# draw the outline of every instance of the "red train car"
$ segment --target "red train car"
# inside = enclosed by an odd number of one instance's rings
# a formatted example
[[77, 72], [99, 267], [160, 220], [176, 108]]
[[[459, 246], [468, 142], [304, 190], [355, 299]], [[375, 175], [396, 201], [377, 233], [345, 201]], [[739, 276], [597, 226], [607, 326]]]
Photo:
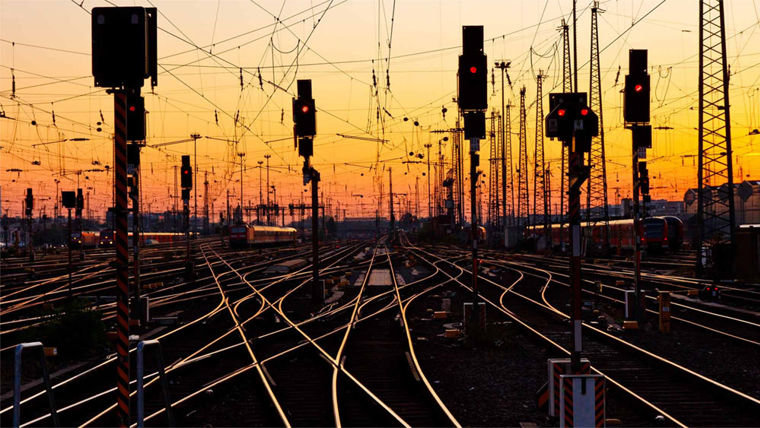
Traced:
[[229, 227], [230, 247], [236, 247], [275, 245], [293, 243], [296, 239], [296, 229], [291, 227], [279, 227], [252, 225], [237, 225]]
[[[649, 217], [641, 221], [640, 232], [642, 247], [650, 250], [667, 248], [673, 249], [675, 244], [671, 244], [671, 239], [680, 243], [683, 238], [682, 222], [679, 236], [677, 226], [673, 226], [676, 232], [671, 232], [669, 222], [663, 217]], [[622, 219], [609, 221], [609, 233], [610, 247], [614, 249], [633, 250], [635, 245], [633, 229], [633, 219]], [[605, 226], [604, 222], [582, 222], [583, 236], [590, 237], [592, 244], [598, 248], [602, 248], [604, 244]], [[552, 246], [560, 246], [563, 240], [568, 243], [569, 237], [569, 228], [567, 223], [562, 228], [559, 223], [550, 225], [550, 231]], [[543, 232], [543, 225], [537, 225], [526, 228], [525, 234], [526, 238], [540, 236]]]

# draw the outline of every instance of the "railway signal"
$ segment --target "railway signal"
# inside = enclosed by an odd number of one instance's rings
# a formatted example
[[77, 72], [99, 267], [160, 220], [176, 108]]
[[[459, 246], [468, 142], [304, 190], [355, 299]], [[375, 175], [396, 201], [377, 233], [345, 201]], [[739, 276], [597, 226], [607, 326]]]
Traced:
[[129, 94], [127, 97], [127, 122], [128, 126], [127, 131], [127, 140], [134, 141], [141, 141], [146, 139], [146, 113], [144, 103], [144, 97], [137, 94]]
[[571, 353], [571, 367], [574, 373], [580, 373], [581, 363], [580, 355], [582, 351], [581, 278], [581, 259], [580, 194], [582, 184], [589, 178], [590, 167], [584, 164], [584, 156], [591, 150], [591, 138], [599, 135], [598, 116], [587, 106], [587, 93], [551, 93], [550, 98], [550, 111], [545, 120], [546, 137], [560, 139], [565, 147], [569, 147], [569, 163], [568, 167], [569, 189], [568, 215], [570, 228], [570, 244], [571, 248], [570, 265], [572, 304], [572, 329], [573, 345]]
[[34, 205], [33, 190], [32, 188], [27, 188], [25, 199], [25, 214], [27, 217], [31, 217], [33, 212]]
[[463, 53], [459, 56], [458, 73], [458, 100], [460, 109], [465, 110], [485, 110], [487, 107], [487, 58], [483, 51], [483, 26], [463, 26]]
[[[640, 163], [640, 159], [646, 159], [647, 151], [652, 145], [649, 104], [650, 96], [650, 78], [647, 72], [647, 50], [630, 49], [629, 54], [629, 74], [625, 77], [624, 100], [624, 119], [626, 123], [626, 128], [632, 130], [632, 165], [633, 187], [634, 247], [634, 256], [635, 272], [634, 279], [636, 324], [640, 323], [642, 318], [640, 283], [641, 249], [641, 218], [639, 210], [639, 195], [643, 192], [645, 204], [649, 199], [649, 179], [645, 161]], [[646, 205], [644, 205], [644, 217], [646, 214]]]
[[145, 140], [144, 104], [139, 94], [146, 78], [151, 78], [151, 86], [157, 85], [157, 9], [138, 7], [96, 7], [91, 13], [92, 49], [92, 73], [96, 87], [103, 87], [114, 96], [114, 206], [113, 212], [116, 252], [115, 271], [118, 290], [116, 312], [118, 335], [117, 350], [117, 403], [116, 410], [120, 426], [130, 426], [130, 386], [129, 337], [128, 241], [127, 140]]
[[318, 242], [319, 215], [318, 184], [320, 180], [320, 174], [310, 163], [310, 159], [313, 155], [313, 139], [316, 134], [316, 115], [315, 102], [312, 95], [312, 83], [310, 79], [297, 80], [298, 96], [293, 101], [294, 138], [298, 147], [299, 156], [304, 157], [303, 176], [304, 185], [311, 182], [312, 200], [312, 302], [316, 305], [322, 306], [324, 302], [324, 287], [319, 279], [319, 265]]
[[[181, 159], [182, 163], [181, 168], [181, 186], [183, 190], [185, 189], [189, 190], [193, 189], [192, 168], [190, 165], [190, 155], [182, 155]], [[185, 199], [184, 194], [183, 195], [183, 199]], [[189, 192], [188, 194], [188, 200], [189, 198]]]
[[650, 77], [647, 72], [647, 50], [639, 50], [633, 49], [629, 51], [629, 60], [630, 72], [625, 77], [624, 100], [623, 113], [625, 122], [637, 123], [636, 122], [644, 123], [650, 121]]
[[[478, 253], [477, 190], [479, 157], [480, 139], [485, 138], [485, 111], [487, 107], [487, 58], [483, 51], [483, 26], [462, 26], [463, 51], [459, 57], [458, 72], [458, 106], [464, 117], [464, 138], [470, 140], [470, 174], [471, 212], [470, 237], [472, 244], [472, 306], [477, 313], [473, 315], [473, 319], [485, 319], [485, 307], [479, 304], [477, 281], [478, 273]], [[476, 333], [479, 323], [471, 322], [466, 326], [471, 333]]]
[[68, 259], [68, 293], [70, 298], [72, 295], [72, 254], [71, 241], [72, 227], [71, 210], [75, 208], [77, 204], [76, 195], [75, 191], [61, 191], [61, 203], [68, 211], [68, 233], [67, 237]]

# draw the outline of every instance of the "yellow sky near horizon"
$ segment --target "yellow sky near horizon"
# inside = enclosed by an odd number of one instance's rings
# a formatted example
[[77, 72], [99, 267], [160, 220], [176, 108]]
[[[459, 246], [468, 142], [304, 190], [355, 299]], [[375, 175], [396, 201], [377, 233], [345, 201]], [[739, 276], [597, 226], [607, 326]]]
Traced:
[[[314, 164], [322, 173], [324, 193], [353, 215], [374, 213], [377, 144], [368, 140], [381, 137], [390, 141], [379, 146], [383, 181], [388, 179], [387, 167], [393, 167], [394, 191], [408, 194], [414, 211], [415, 178], [419, 176], [420, 210], [426, 212], [426, 164], [405, 163], [410, 152], [423, 153], [426, 142], [436, 151], [441, 134], [429, 132], [455, 126], [456, 67], [463, 25], [484, 25], [489, 64], [501, 59], [512, 61], [505, 98], [516, 106], [521, 86], [527, 86], [527, 145], [531, 160], [534, 146], [536, 73], [545, 71], [544, 95], [561, 89], [561, 56], [560, 19], [569, 17], [571, 0], [473, 1], [312, 0], [308, 1], [176, 1], [138, 0], [110, 2], [119, 5], [157, 6], [159, 10], [159, 84], [152, 93], [149, 85], [143, 88], [148, 114], [148, 145], [186, 139], [194, 132], [215, 138], [198, 140], [199, 195], [205, 171], [209, 174], [209, 197], [219, 213], [227, 190], [237, 200], [239, 192], [239, 152], [245, 152], [244, 199], [259, 203], [259, 162], [270, 153], [270, 176], [282, 204], [304, 199], [300, 160], [293, 146], [290, 104], [297, 79], [312, 78], [318, 125]], [[112, 164], [112, 99], [103, 88], [94, 88], [90, 71], [90, 8], [109, 5], [103, 1], [32, 1], [0, 0], [0, 108], [9, 118], [0, 119], [0, 177], [3, 210], [18, 215], [25, 188], [30, 187], [51, 214], [57, 177], [63, 190], [76, 188], [78, 170], [82, 187], [91, 186], [91, 207], [102, 217], [111, 195], [109, 174], [89, 170]], [[654, 198], [681, 199], [688, 188], [696, 186], [697, 120], [698, 0], [602, 0], [599, 33], [610, 203], [630, 195], [630, 133], [622, 128], [622, 82], [627, 70], [628, 48], [649, 49], [653, 126], [665, 128], [654, 131], [654, 147], [649, 156]], [[760, 178], [760, 136], [749, 134], [760, 126], [760, 3], [754, 0], [726, 1], [727, 52], [731, 71], [730, 87], [735, 179]], [[143, 205], [155, 211], [168, 208], [180, 154], [192, 154], [192, 142], [142, 150]], [[587, 91], [591, 1], [578, 1], [579, 91]], [[545, 140], [546, 158], [553, 172], [552, 185], [555, 202], [559, 181], [559, 142]], [[518, 108], [512, 108], [512, 152], [517, 163]], [[489, 82], [490, 106], [500, 105], [500, 81], [497, 69], [494, 87]], [[488, 143], [481, 145], [481, 169], [487, 172]], [[88, 141], [33, 145], [77, 137]], [[442, 150], [450, 163], [451, 141]], [[15, 95], [11, 87], [15, 75]]]

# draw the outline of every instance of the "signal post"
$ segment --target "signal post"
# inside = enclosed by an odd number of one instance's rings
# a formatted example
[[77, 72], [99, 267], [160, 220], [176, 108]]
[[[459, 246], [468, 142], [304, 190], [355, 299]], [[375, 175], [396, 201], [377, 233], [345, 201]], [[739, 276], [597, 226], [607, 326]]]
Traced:
[[[145, 140], [144, 123], [140, 126], [132, 113], [144, 116], [144, 110], [128, 102], [128, 97], [139, 97], [145, 78], [151, 78], [151, 86], [157, 85], [157, 8], [129, 7], [95, 7], [91, 14], [92, 46], [92, 71], [95, 87], [108, 88], [107, 92], [114, 95], [114, 182], [115, 206], [111, 209], [114, 220], [114, 235], [116, 247], [116, 259], [114, 264], [117, 287], [117, 300], [116, 313], [117, 337], [116, 349], [117, 357], [117, 399], [116, 414], [119, 426], [130, 426], [130, 373], [129, 340], [130, 315], [129, 311], [128, 202], [128, 140]], [[133, 180], [132, 186], [135, 190], [137, 182]], [[135, 107], [133, 111], [129, 111], [131, 106]]]
[[[319, 279], [319, 256], [318, 252], [319, 236], [319, 213], [318, 184], [320, 180], [320, 174], [310, 163], [310, 159], [313, 155], [313, 139], [316, 134], [316, 115], [315, 102], [312, 95], [312, 83], [310, 79], [297, 80], [298, 97], [292, 100], [294, 131], [294, 142], [298, 149], [299, 156], [304, 157], [303, 176], [304, 185], [311, 182], [312, 216], [312, 289], [311, 293], [312, 303], [316, 306], [322, 306], [324, 302], [324, 288]], [[267, 220], [269, 215], [267, 210]]]
[[32, 230], [33, 222], [33, 209], [34, 205], [33, 192], [32, 188], [27, 188], [27, 192], [25, 198], [25, 214], [27, 222], [27, 234], [26, 239], [29, 261], [32, 262], [34, 261], [34, 257], [33, 236]]
[[650, 201], [649, 190], [649, 180], [646, 160], [647, 148], [652, 148], [652, 137], [651, 133], [649, 96], [650, 92], [650, 77], [647, 72], [647, 50], [630, 49], [629, 54], [629, 74], [625, 76], [624, 101], [623, 112], [626, 128], [632, 130], [632, 176], [633, 180], [634, 256], [635, 269], [634, 282], [635, 297], [634, 310], [636, 320], [633, 325], [637, 328], [643, 317], [641, 289], [641, 241], [643, 234], [642, 218], [639, 203], [640, 194], [642, 194], [644, 203]]
[[190, 211], [189, 207], [190, 191], [193, 187], [193, 173], [192, 168], [190, 165], [190, 155], [182, 155], [181, 159], [182, 163], [181, 168], [181, 188], [183, 204], [183, 214], [185, 235], [186, 247], [186, 256], [185, 258], [186, 274], [187, 279], [193, 276], [194, 267], [191, 260], [190, 227]]
[[464, 117], [464, 138], [470, 141], [470, 165], [471, 221], [472, 261], [472, 304], [470, 313], [469, 322], [467, 322], [467, 306], [465, 306], [465, 328], [472, 334], [476, 334], [480, 329], [485, 327], [485, 304], [481, 304], [478, 293], [478, 251], [477, 190], [480, 140], [485, 138], [485, 111], [487, 107], [487, 58], [483, 51], [483, 26], [462, 26], [463, 52], [459, 57], [458, 70], [458, 106]]
[[581, 186], [589, 178], [590, 166], [584, 164], [584, 156], [591, 151], [591, 139], [599, 133], [598, 115], [587, 106], [587, 93], [551, 93], [550, 98], [550, 112], [546, 119], [545, 128], [547, 137], [559, 139], [568, 150], [568, 161], [569, 192], [568, 215], [570, 234], [570, 273], [572, 302], [571, 317], [572, 325], [571, 329], [572, 343], [570, 360], [562, 359], [552, 359], [548, 360], [550, 377], [546, 388], [540, 391], [542, 397], [550, 396], [553, 404], [549, 406], [549, 415], [559, 418], [559, 427], [574, 426], [605, 426], [605, 380], [603, 376], [590, 374], [589, 360], [581, 358], [582, 346], [581, 250], [580, 201]]
[[568, 215], [570, 231], [570, 268], [572, 303], [572, 335], [571, 368], [573, 373], [580, 373], [581, 368], [582, 336], [581, 261], [580, 190], [582, 185], [589, 176], [590, 167], [584, 164], [584, 155], [590, 151], [592, 137], [598, 135], [598, 117], [587, 105], [587, 93], [551, 93], [550, 98], [550, 112], [546, 119], [546, 136], [550, 138], [558, 138], [569, 151], [568, 175], [569, 179], [569, 194]]

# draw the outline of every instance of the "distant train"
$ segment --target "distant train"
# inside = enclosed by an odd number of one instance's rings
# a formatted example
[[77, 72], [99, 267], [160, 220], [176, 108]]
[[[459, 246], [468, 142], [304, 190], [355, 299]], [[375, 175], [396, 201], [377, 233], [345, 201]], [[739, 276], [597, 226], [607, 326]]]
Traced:
[[276, 245], [292, 243], [296, 242], [296, 229], [291, 227], [277, 227], [253, 225], [235, 225], [229, 227], [229, 242], [231, 247], [244, 247], [253, 246]]
[[69, 244], [73, 248], [94, 248], [98, 246], [99, 237], [99, 233], [96, 231], [86, 231], [78, 232], [79, 231], [71, 233]]
[[[674, 252], [682, 247], [684, 229], [682, 221], [678, 217], [668, 216], [664, 217], [649, 217], [642, 220], [641, 227], [642, 231], [641, 238], [642, 248], [653, 250], [669, 249]], [[634, 250], [633, 219], [622, 219], [620, 220], [610, 220], [609, 225], [609, 234], [610, 246], [615, 249], [628, 250]], [[590, 236], [593, 244], [598, 248], [602, 248], [604, 244], [604, 222], [582, 222], [581, 226], [584, 230], [583, 236]], [[567, 241], [569, 237], [568, 225], [564, 223], [564, 232], [561, 224], [551, 224], [551, 240], [553, 246], [560, 246], [563, 238]], [[538, 236], [543, 232], [543, 225], [536, 225], [526, 228], [525, 237]], [[587, 228], [591, 228], [590, 234]]]
[[[142, 232], [140, 235], [140, 246], [147, 246], [162, 243], [185, 241], [185, 233], [152, 232]], [[104, 229], [99, 234], [97, 242], [99, 247], [111, 247], [115, 245], [114, 231], [111, 229]], [[129, 237], [128, 244], [131, 245], [133, 238], [133, 233], [129, 231]], [[195, 235], [192, 232], [191, 237]]]

